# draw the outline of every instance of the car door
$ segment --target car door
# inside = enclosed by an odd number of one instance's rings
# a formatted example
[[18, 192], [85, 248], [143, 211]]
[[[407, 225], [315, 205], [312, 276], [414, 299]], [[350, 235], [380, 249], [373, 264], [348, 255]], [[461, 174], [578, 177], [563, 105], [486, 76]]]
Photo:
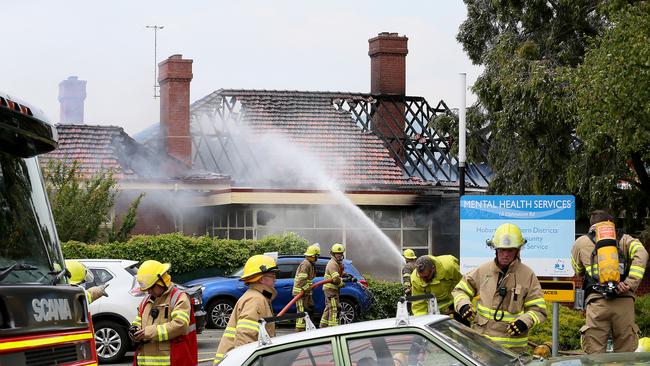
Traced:
[[275, 366], [279, 365], [286, 366], [344, 366], [341, 356], [340, 347], [336, 346], [335, 338], [320, 338], [310, 340], [281, 345], [274, 347], [268, 348], [255, 352], [244, 365], [249, 366]]
[[[276, 314], [280, 311], [290, 302], [293, 297], [292, 292], [294, 281], [295, 272], [299, 264], [297, 261], [289, 261], [291, 262], [278, 263], [278, 267], [279, 271], [276, 276], [277, 276], [275, 287], [277, 294], [276, 298], [273, 300], [272, 304], [274, 313]], [[295, 305], [294, 304], [288, 312], [295, 312]]]

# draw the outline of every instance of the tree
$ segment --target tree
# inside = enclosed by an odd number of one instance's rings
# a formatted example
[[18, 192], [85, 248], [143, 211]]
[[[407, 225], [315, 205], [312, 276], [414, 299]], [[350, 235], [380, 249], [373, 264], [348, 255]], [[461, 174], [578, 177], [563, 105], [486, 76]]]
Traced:
[[646, 2], [627, 6], [612, 16], [612, 25], [599, 37], [594, 39], [584, 58], [584, 62], [575, 69], [572, 82], [575, 89], [575, 101], [578, 119], [577, 135], [583, 143], [582, 150], [583, 157], [579, 161], [590, 173], [588, 177], [576, 177], [575, 185], [588, 200], [591, 206], [607, 207], [616, 211], [626, 210], [627, 225], [636, 226], [643, 222], [638, 219], [648, 216], [650, 204], [650, 178], [648, 174], [650, 167], [650, 4]]
[[[576, 129], [582, 119], [576, 103], [575, 69], [582, 64], [589, 46], [607, 30], [617, 25], [611, 21], [613, 13], [626, 5], [629, 1], [585, 0], [533, 0], [527, 1], [505, 0], [465, 0], [468, 10], [468, 17], [461, 25], [457, 38], [474, 63], [484, 66], [484, 71], [472, 88], [478, 97], [477, 110], [482, 112], [482, 118], [477, 122], [489, 130], [488, 159], [494, 175], [488, 191], [499, 194], [546, 194], [571, 193], [577, 196], [581, 215], [601, 203], [590, 199], [592, 193], [580, 187], [590, 179], [594, 163], [588, 152], [598, 151], [586, 147], [593, 142], [585, 140], [581, 143], [576, 138]], [[610, 149], [608, 159], [600, 170], [607, 171], [613, 164], [619, 169], [626, 158]], [[614, 178], [594, 182], [603, 189], [613, 190], [617, 183]]]
[[45, 178], [52, 211], [60, 240], [64, 241], [75, 240], [83, 242], [95, 242], [100, 239], [105, 238], [125, 240], [129, 232], [134, 228], [137, 209], [143, 194], [131, 203], [128, 213], [120, 228], [116, 229], [115, 219], [110, 229], [103, 228], [104, 224], [108, 219], [110, 211], [113, 209], [117, 195], [115, 188], [117, 182], [114, 178], [112, 171], [103, 170], [95, 174], [90, 179], [83, 179], [76, 161], [69, 165], [59, 161], [50, 161], [45, 171]]

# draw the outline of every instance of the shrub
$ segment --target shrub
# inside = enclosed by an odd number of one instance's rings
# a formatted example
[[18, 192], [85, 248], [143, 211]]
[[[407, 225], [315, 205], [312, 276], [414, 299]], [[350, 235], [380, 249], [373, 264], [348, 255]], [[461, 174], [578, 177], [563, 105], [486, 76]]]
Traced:
[[650, 336], [650, 293], [645, 295], [637, 298], [635, 302], [635, 306], [636, 322], [640, 329], [641, 333], [640, 337], [646, 337]]
[[[559, 329], [558, 336], [559, 350], [565, 351], [576, 350], [580, 350], [580, 329], [585, 323], [584, 317], [581, 311], [573, 310], [560, 304], [559, 309]], [[534, 343], [539, 344], [552, 341], [552, 325], [553, 307], [552, 303], [546, 302], [548, 319], [540, 325], [532, 329], [529, 334], [529, 340]]]
[[361, 315], [363, 320], [370, 320], [390, 318], [396, 316], [397, 302], [399, 297], [403, 295], [402, 283], [377, 280], [365, 275], [364, 276], [368, 282], [369, 288], [373, 296], [373, 303], [367, 312]]
[[268, 236], [260, 240], [235, 240], [211, 238], [206, 236], [197, 237], [187, 236], [177, 233], [156, 235], [142, 235], [134, 236], [124, 243], [88, 244], [72, 241], [63, 244], [63, 251], [65, 258], [109, 258], [134, 260], [140, 262], [150, 259], [172, 264], [171, 270], [172, 274], [177, 274], [210, 269], [211, 275], [221, 275], [230, 273], [242, 266], [251, 255], [267, 252], [278, 252], [282, 254], [302, 254], [306, 249], [308, 245], [307, 241], [293, 233]]

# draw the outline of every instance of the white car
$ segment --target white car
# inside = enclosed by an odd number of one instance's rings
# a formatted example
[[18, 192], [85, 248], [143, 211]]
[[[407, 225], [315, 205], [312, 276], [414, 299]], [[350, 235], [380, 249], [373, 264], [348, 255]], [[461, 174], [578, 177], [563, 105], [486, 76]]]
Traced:
[[[101, 297], [90, 304], [89, 310], [92, 315], [92, 321], [95, 333], [96, 350], [100, 363], [110, 363], [120, 361], [128, 350], [132, 349], [133, 345], [128, 335], [128, 328], [137, 315], [137, 309], [145, 294], [138, 290], [138, 285], [135, 277], [138, 269], [138, 262], [133, 260], [111, 259], [77, 259], [82, 263], [92, 272], [94, 278], [92, 283], [87, 284], [87, 288], [108, 283], [106, 290], [108, 297]], [[197, 333], [201, 333], [204, 328], [205, 320], [205, 313], [201, 309], [202, 290], [194, 287], [190, 289], [178, 285], [187, 292], [192, 298], [194, 306], [197, 329]]]

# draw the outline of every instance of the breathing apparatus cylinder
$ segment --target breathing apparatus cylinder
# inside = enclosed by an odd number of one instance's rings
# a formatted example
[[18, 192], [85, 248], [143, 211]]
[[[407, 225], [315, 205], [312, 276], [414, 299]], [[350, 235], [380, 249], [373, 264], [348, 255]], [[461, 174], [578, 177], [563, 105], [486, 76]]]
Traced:
[[594, 225], [596, 247], [597, 251], [598, 265], [598, 275], [600, 284], [605, 287], [605, 291], [610, 294], [613, 294], [617, 283], [620, 281], [619, 262], [615, 224], [609, 221], [604, 221]]

